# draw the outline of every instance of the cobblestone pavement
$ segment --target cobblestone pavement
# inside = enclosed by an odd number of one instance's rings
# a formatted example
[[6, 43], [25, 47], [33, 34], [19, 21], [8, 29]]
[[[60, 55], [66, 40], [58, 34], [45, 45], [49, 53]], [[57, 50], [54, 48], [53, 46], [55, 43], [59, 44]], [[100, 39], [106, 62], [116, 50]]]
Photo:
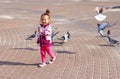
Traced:
[[[51, 1], [47, 0], [43, 1], [37, 0], [0, 0], [0, 8], [1, 6], [0, 13], [0, 79], [120, 79], [120, 46], [118, 45], [114, 47], [108, 46], [107, 45], [108, 43], [106, 38], [101, 38], [97, 32], [96, 23], [98, 22], [94, 19], [95, 13], [94, 8], [97, 6], [107, 6], [120, 5], [120, 3], [116, 2], [80, 2], [77, 0], [65, 0], [67, 1], [60, 0], [56, 1], [56, 0]], [[38, 68], [37, 65], [42, 62], [41, 61], [39, 51], [39, 47], [36, 43], [36, 38], [32, 40], [25, 40], [28, 36], [32, 34], [36, 30], [39, 23], [39, 20], [40, 14], [44, 12], [47, 7], [51, 10], [51, 19], [53, 26], [53, 31], [59, 31], [59, 33], [53, 41], [53, 50], [55, 53], [57, 57], [55, 63], [46, 66], [42, 68]], [[120, 20], [119, 22], [120, 14], [120, 10], [115, 10], [117, 11], [108, 11], [103, 14], [108, 15], [107, 19], [111, 22], [119, 21], [117, 22], [119, 23], [110, 29], [112, 33], [112, 37], [120, 41]], [[67, 43], [61, 44], [62, 41], [59, 38], [65, 33], [70, 30], [71, 36]], [[48, 54], [47, 56], [47, 62], [49, 59]]]

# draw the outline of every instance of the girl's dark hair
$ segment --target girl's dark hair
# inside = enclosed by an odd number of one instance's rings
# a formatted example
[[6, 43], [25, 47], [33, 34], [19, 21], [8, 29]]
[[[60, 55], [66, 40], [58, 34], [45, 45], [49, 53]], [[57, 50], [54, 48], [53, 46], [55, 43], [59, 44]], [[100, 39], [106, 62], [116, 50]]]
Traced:
[[41, 17], [45, 16], [45, 15], [49, 16], [50, 19], [50, 10], [48, 9], [46, 9], [46, 12], [41, 15]]

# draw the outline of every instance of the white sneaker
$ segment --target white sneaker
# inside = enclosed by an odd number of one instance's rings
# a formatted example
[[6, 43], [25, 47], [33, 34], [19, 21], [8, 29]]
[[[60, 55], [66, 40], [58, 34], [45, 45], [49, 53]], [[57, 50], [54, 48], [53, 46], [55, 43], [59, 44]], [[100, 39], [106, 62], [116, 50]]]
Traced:
[[56, 57], [55, 57], [49, 61], [48, 64], [52, 64], [56, 59]]
[[41, 63], [43, 64], [39, 64], [38, 67], [42, 67], [46, 66], [46, 63]]

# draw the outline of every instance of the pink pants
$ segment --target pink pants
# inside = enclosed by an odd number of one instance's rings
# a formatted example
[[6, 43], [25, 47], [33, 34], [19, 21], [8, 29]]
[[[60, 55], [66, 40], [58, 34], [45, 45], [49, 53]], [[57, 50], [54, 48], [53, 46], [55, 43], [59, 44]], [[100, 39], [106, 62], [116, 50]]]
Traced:
[[41, 55], [42, 63], [46, 63], [46, 51], [52, 60], [55, 56], [52, 50], [52, 46], [42, 46], [41, 45], [40, 50]]

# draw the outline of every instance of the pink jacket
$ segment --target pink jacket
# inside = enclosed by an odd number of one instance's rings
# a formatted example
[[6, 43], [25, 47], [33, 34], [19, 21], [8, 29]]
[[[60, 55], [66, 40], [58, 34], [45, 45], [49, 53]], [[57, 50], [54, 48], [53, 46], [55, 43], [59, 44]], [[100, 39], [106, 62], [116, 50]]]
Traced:
[[37, 43], [41, 45], [39, 46], [51, 46], [52, 41], [51, 38], [52, 33], [52, 29], [50, 24], [48, 24], [45, 26], [44, 27], [41, 23], [39, 27], [41, 30], [42, 28], [42, 33], [38, 32], [38, 36], [37, 34], [38, 38]]

